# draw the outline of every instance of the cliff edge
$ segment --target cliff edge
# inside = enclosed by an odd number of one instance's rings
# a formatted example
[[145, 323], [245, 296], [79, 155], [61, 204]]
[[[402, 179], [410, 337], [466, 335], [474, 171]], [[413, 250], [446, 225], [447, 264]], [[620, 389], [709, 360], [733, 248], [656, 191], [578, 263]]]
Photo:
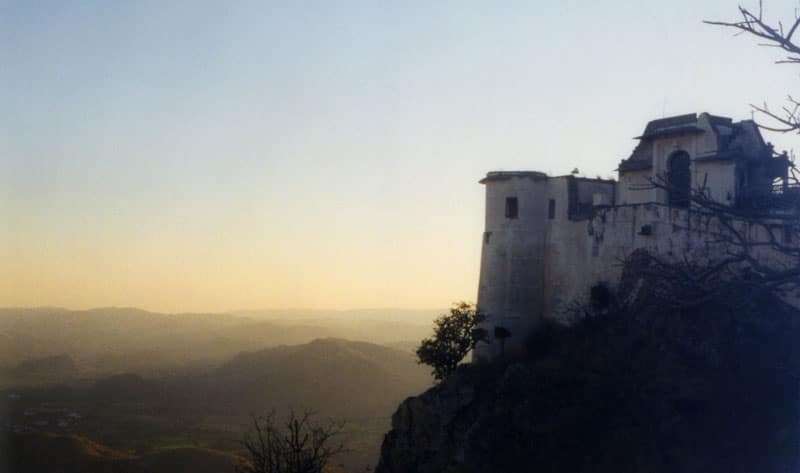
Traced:
[[528, 351], [524, 357], [482, 365], [463, 366], [456, 374], [419, 396], [404, 400], [392, 418], [392, 429], [385, 437], [376, 473], [506, 472], [796, 472], [800, 442], [799, 391], [800, 369], [800, 318], [797, 311], [766, 292], [734, 286], [690, 307], [676, 308], [659, 302], [656, 288], [642, 274], [627, 268], [618, 294], [630, 303], [582, 318], [569, 328], [546, 323], [527, 341]]

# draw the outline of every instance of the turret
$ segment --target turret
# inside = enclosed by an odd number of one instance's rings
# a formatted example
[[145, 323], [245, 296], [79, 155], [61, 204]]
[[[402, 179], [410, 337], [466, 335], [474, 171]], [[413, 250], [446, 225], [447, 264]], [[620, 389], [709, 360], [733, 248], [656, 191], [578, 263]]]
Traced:
[[[485, 230], [483, 234], [482, 252], [478, 298], [478, 309], [488, 317], [482, 326], [488, 333], [490, 340], [488, 344], [480, 343], [474, 354], [476, 359], [494, 358], [502, 351], [514, 351], [529, 330], [540, 320], [542, 315], [543, 267], [545, 257], [546, 231], [545, 227], [549, 212], [555, 212], [555, 202], [548, 204], [547, 194], [548, 178], [544, 173], [531, 171], [513, 172], [492, 172], [480, 181], [486, 188]], [[495, 334], [500, 334], [505, 329], [510, 335], [509, 340], [496, 340]]]
[[[590, 250], [587, 223], [598, 207], [614, 205], [615, 183], [608, 180], [583, 178], [572, 175], [552, 177], [540, 172], [520, 171], [516, 172], [491, 172], [480, 182], [486, 186], [485, 230], [483, 235], [481, 264], [478, 297], [478, 309], [488, 317], [481, 327], [488, 333], [489, 343], [480, 343], [475, 349], [474, 360], [489, 359], [504, 355], [512, 355], [522, 349], [531, 331], [545, 318], [559, 318], [564, 305], [564, 299], [576, 291], [575, 279], [572, 275], [577, 254], [584, 255]], [[578, 262], [586, 262], [584, 257], [577, 257]]]

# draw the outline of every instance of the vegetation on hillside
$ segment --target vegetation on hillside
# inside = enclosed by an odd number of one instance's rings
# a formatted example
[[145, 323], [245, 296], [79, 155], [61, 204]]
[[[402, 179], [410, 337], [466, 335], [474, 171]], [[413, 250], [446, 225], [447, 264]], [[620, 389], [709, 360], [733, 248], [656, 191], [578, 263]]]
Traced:
[[687, 268], [678, 265], [667, 268], [641, 251], [629, 259], [614, 302], [600, 311], [588, 306], [572, 327], [546, 323], [528, 339], [528, 355], [481, 366], [465, 366], [423, 395], [404, 402], [393, 417], [393, 428], [384, 441], [378, 473], [575, 471], [588, 472], [783, 472], [795, 469], [800, 435], [798, 408], [800, 369], [800, 314], [768, 289], [744, 277], [695, 284], [687, 295], [685, 282], [676, 277]]
[[434, 335], [430, 338], [423, 339], [416, 351], [419, 363], [433, 367], [432, 374], [438, 381], [444, 379], [453, 373], [459, 365], [479, 341], [486, 340], [486, 331], [478, 327], [485, 319], [484, 314], [480, 313], [475, 305], [463, 301], [454, 304], [449, 314], [439, 316], [434, 322]]

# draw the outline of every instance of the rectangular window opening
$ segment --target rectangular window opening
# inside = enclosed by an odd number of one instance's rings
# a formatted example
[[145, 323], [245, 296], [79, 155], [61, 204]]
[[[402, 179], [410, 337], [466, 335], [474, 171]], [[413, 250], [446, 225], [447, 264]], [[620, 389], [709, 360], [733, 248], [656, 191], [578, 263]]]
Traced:
[[556, 201], [553, 199], [549, 199], [548, 208], [548, 218], [550, 219], [554, 219], [555, 217], [555, 213]]
[[507, 197], [505, 207], [505, 214], [506, 218], [513, 219], [518, 218], [518, 201], [516, 197]]

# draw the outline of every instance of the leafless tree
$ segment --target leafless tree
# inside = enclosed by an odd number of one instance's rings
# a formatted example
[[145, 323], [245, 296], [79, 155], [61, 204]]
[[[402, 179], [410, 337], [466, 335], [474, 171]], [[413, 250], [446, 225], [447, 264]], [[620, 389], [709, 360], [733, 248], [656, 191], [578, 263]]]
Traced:
[[336, 440], [344, 428], [344, 423], [331, 420], [325, 423], [320, 423], [314, 420], [312, 412], [306, 411], [299, 416], [293, 409], [289, 413], [284, 422], [278, 420], [274, 411], [264, 416], [254, 417], [251, 431], [246, 434], [243, 443], [249, 457], [247, 462], [237, 468], [237, 473], [321, 473], [332, 458], [345, 451], [344, 445]]
[[[785, 26], [783, 21], [772, 23], [766, 20], [764, 16], [763, 2], [759, 0], [758, 11], [739, 6], [739, 19], [735, 21], [704, 21], [708, 24], [736, 29], [738, 33], [751, 35], [759, 38], [761, 46], [774, 47], [783, 50], [786, 54], [785, 58], [777, 61], [778, 64], [800, 64], [800, 47], [794, 37], [800, 25], [800, 14], [796, 9], [793, 20]], [[753, 109], [767, 118], [771, 123], [767, 125], [760, 123], [759, 126], [767, 130], [786, 133], [795, 131], [800, 133], [800, 101], [789, 95], [786, 104], [778, 111], [770, 110], [766, 103], [760, 106], [750, 104]]]
[[[708, 236], [703, 257], [699, 258], [684, 254], [667, 259], [653, 254], [638, 254], [637, 257], [650, 259], [641, 270], [664, 286], [652, 288], [653, 295], [664, 294], [664, 303], [680, 306], [689, 306], [701, 304], [739, 287], [779, 293], [784, 293], [800, 288], [800, 197], [790, 194], [784, 196], [787, 201], [786, 206], [759, 207], [755, 208], [729, 205], [718, 202], [711, 197], [704, 184], [690, 191], [690, 205], [686, 208], [687, 230], [699, 225]], [[667, 192], [671, 190], [667, 179], [659, 176], [650, 180], [651, 185]]]

